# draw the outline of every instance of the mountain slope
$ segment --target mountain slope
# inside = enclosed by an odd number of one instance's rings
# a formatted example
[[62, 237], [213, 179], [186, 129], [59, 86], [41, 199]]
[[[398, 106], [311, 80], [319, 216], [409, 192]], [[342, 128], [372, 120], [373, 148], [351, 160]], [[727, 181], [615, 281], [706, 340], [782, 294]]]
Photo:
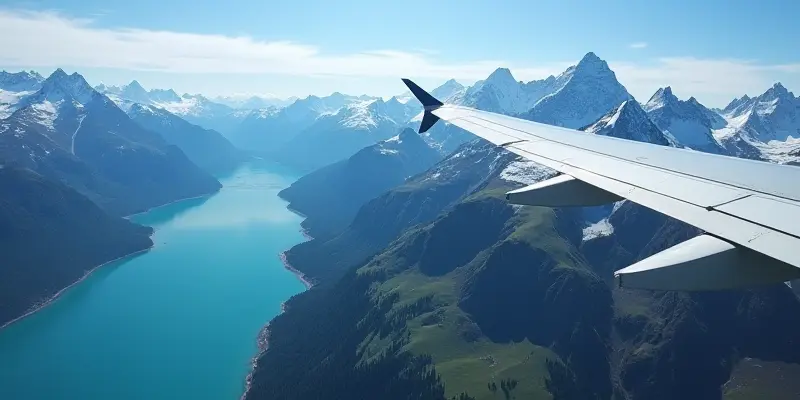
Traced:
[[237, 129], [230, 137], [231, 141], [239, 148], [257, 153], [266, 154], [277, 152], [279, 148], [291, 140], [301, 132], [311, 126], [320, 116], [334, 114], [347, 104], [360, 101], [359, 97], [346, 95], [337, 92], [327, 97], [310, 96], [298, 100], [283, 108], [268, 108], [257, 110], [248, 114]]
[[418, 106], [400, 103], [395, 97], [385, 102], [379, 98], [372, 100], [361, 100], [345, 105], [334, 114], [321, 115], [312, 124], [279, 147], [273, 156], [283, 163], [303, 170], [310, 171], [328, 164], [342, 160], [354, 154], [360, 149], [391, 137], [413, 116], [412, 109], [418, 109]]
[[730, 154], [750, 158], [762, 159], [780, 163], [799, 163], [800, 159], [796, 154], [800, 149], [800, 98], [797, 98], [780, 83], [776, 83], [764, 93], [754, 98], [745, 96], [740, 99], [736, 99], [723, 110], [726, 125], [714, 131], [714, 135]]
[[[611, 321], [609, 288], [585, 269], [573, 243], [579, 243], [581, 236], [574, 214], [534, 208], [519, 209], [498, 198], [507, 190], [551, 177], [553, 173], [486, 143], [476, 142], [463, 148], [423, 174], [367, 203], [345, 233], [321, 245], [329, 251], [320, 259], [295, 258], [317, 240], [293, 248], [288, 257], [291, 264], [319, 282], [320, 287], [289, 302], [289, 312], [280, 318], [301, 327], [310, 318], [323, 321], [338, 331], [339, 316], [307, 315], [305, 310], [334, 302], [344, 283], [367, 279], [361, 289], [348, 289], [364, 295], [392, 326], [351, 332], [339, 341], [360, 343], [355, 356], [363, 362], [383, 363], [385, 355], [428, 359], [444, 385], [444, 396], [432, 396], [428, 398], [450, 398], [464, 392], [476, 399], [494, 399], [501, 389], [518, 398], [540, 397], [575, 385], [602, 398], [612, 389], [601, 368], [606, 354], [607, 334]], [[280, 388], [274, 382], [291, 382], [292, 387], [304, 386], [314, 377], [301, 369], [270, 378], [262, 375], [289, 353], [304, 359], [316, 357], [317, 340], [287, 342], [282, 339], [259, 358], [252, 399]], [[347, 397], [353, 394], [345, 388], [320, 388], [322, 397]], [[294, 335], [292, 325], [275, 324], [270, 337]], [[546, 289], [558, 283], [563, 292], [548, 295]], [[350, 369], [337, 372], [346, 380], [357, 370]], [[517, 313], [516, 309], [538, 310], [542, 313]], [[356, 273], [335, 272], [339, 269], [358, 268]], [[566, 378], [558, 374], [565, 369], [575, 377]], [[372, 257], [374, 249], [389, 245]], [[331, 283], [344, 274], [338, 284], [331, 288]], [[337, 309], [349, 310], [344, 304], [336, 304]]]
[[608, 67], [607, 63], [590, 52], [583, 57], [578, 64], [569, 68], [552, 81], [563, 82], [557, 90], [543, 97], [528, 111], [522, 114], [523, 118], [539, 122], [576, 129], [592, 123], [623, 102], [632, 98], [623, 85], [617, 81], [615, 73]]
[[232, 134], [247, 114], [226, 105], [214, 102], [199, 94], [194, 95], [186, 94], [179, 96], [173, 89], [152, 89], [147, 91], [138, 81], [134, 80], [132, 82], [121, 87], [106, 86], [101, 84], [96, 87], [98, 92], [105, 94], [121, 108], [127, 111], [128, 107], [133, 103], [152, 106], [165, 110], [184, 119], [189, 122], [207, 129], [215, 130], [226, 135]]
[[93, 90], [78, 73], [68, 75], [59, 69], [44, 81], [40, 90], [24, 98], [15, 112], [8, 118], [0, 122], [0, 158], [31, 169], [55, 181], [63, 182], [74, 188], [113, 214], [126, 215], [179, 199], [207, 194], [219, 189], [220, 183], [192, 163], [178, 147], [169, 144], [159, 135], [141, 127], [133, 121], [109, 99]]
[[720, 127], [724, 122], [721, 117], [704, 107], [692, 97], [686, 101], [679, 100], [672, 92], [670, 86], [658, 90], [643, 107], [654, 123], [674, 142], [693, 149], [717, 154], [724, 153], [712, 134], [712, 130]]
[[650, 120], [645, 112], [635, 100], [627, 100], [594, 123], [582, 129], [587, 132], [602, 135], [637, 141], [663, 145], [671, 145], [670, 141], [667, 138]]
[[[152, 230], [132, 223], [122, 218], [109, 216], [88, 199], [63, 184], [51, 181], [29, 170], [6, 164], [0, 167], [0, 248], [4, 260], [0, 265], [0, 326], [22, 315], [33, 307], [40, 305], [65, 287], [83, 277], [85, 273], [100, 264], [133, 252], [145, 249], [152, 245], [149, 235]], [[46, 251], [41, 247], [46, 243]]]
[[41, 83], [45, 80], [42, 76], [33, 71], [23, 71], [15, 73], [11, 73], [4, 71], [0, 71], [0, 119], [8, 118], [17, 108], [17, 104], [26, 96], [35, 92], [41, 88]]
[[394, 137], [363, 149], [349, 158], [321, 168], [300, 178], [289, 187], [280, 192], [280, 196], [290, 202], [289, 207], [307, 216], [302, 225], [311, 236], [317, 238], [327, 237], [347, 227], [362, 204], [391, 188], [403, 183], [406, 179], [427, 169], [441, 158], [440, 154], [431, 148], [412, 130], [407, 128]]
[[132, 120], [143, 127], [159, 134], [170, 144], [178, 146], [187, 156], [193, 162], [208, 172], [217, 172], [232, 169], [244, 159], [244, 155], [219, 133], [213, 130], [205, 129], [190, 123], [162, 109], [147, 105], [135, 104], [128, 108], [127, 113]]

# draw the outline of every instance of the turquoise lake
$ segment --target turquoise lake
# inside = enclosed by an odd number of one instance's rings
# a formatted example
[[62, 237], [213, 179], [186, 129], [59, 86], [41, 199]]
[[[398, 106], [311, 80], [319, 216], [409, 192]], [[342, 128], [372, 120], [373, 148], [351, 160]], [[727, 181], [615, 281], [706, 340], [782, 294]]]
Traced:
[[220, 192], [206, 198], [187, 200], [158, 208], [130, 219], [155, 228], [154, 247], [147, 252], [104, 266], [42, 310], [0, 331], [0, 400], [45, 399], [116, 400], [200, 399], [231, 400], [240, 399], [253, 356], [257, 353], [257, 337], [263, 326], [280, 312], [282, 302], [305, 289], [302, 283], [282, 265], [279, 253], [304, 240], [299, 230], [302, 218], [290, 212], [276, 194], [298, 177], [283, 168], [264, 161], [245, 166], [220, 179], [224, 187]]

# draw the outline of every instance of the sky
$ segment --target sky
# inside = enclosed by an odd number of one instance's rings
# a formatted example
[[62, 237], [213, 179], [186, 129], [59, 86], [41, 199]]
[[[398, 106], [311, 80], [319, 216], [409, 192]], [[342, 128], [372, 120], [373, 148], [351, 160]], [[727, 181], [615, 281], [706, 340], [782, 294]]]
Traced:
[[259, 0], [140, 0], [0, 1], [0, 69], [11, 71], [34, 69], [46, 76], [56, 68], [82, 73], [91, 84], [121, 85], [136, 79], [146, 88], [172, 88], [181, 93], [200, 93], [208, 96], [246, 94], [271, 94], [279, 97], [325, 95], [335, 92], [390, 96], [406, 90], [399, 78], [408, 77], [430, 89], [452, 77], [467, 85], [484, 78], [498, 67], [509, 67], [517, 80], [528, 81], [559, 73], [591, 50], [608, 62], [622, 84], [640, 101], [645, 101], [660, 87], [670, 85], [679, 98], [694, 96], [709, 107], [720, 107], [742, 94], [758, 95], [778, 81], [800, 95], [800, 32], [794, 19], [800, 14], [800, 2], [763, 0], [759, 2], [677, 0], [668, 2], [634, 1], [533, 1], [413, 0], [391, 1], [344, 0], [337, 2], [318, 0], [267, 1]]

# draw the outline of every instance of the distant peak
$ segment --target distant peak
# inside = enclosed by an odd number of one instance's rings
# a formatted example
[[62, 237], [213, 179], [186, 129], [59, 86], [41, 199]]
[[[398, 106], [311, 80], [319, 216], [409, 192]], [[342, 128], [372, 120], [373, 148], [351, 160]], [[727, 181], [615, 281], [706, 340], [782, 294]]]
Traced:
[[762, 101], [764, 100], [787, 99], [793, 99], [793, 94], [779, 82], [777, 82], [759, 97]]
[[500, 82], [507, 81], [516, 82], [516, 81], [508, 68], [497, 68], [486, 80], [486, 82]]
[[92, 98], [95, 92], [93, 88], [87, 83], [83, 76], [76, 72], [71, 75], [67, 75], [60, 67], [43, 82], [41, 91], [47, 98], [54, 99], [63, 99], [65, 95], [70, 97], [82, 104], [87, 104]]
[[62, 79], [68, 77], [68, 76], [64, 71], [63, 69], [59, 68], [57, 68], [48, 78], [48, 80], [53, 80]]
[[607, 68], [606, 62], [600, 58], [593, 52], [589, 52], [578, 62], [578, 68], [585, 67], [603, 67]]
[[[462, 86], [459, 82], [454, 79], [451, 78], [442, 85], [440, 86], [453, 86], [460, 87]], [[510, 74], [510, 71], [509, 72]]]
[[647, 103], [648, 107], [654, 108], [657, 107], [662, 106], [678, 101], [678, 98], [674, 95], [670, 85], [663, 88], [659, 88], [650, 98]]
[[142, 88], [141, 84], [136, 80], [132, 80], [129, 84], [128, 87], [138, 88]]
[[623, 102], [617, 109], [622, 116], [645, 116], [646, 118], [646, 114], [644, 110], [637, 101], [630, 99]]
[[595, 62], [602, 61], [595, 53], [590, 51], [591, 52], [586, 53], [580, 62]]

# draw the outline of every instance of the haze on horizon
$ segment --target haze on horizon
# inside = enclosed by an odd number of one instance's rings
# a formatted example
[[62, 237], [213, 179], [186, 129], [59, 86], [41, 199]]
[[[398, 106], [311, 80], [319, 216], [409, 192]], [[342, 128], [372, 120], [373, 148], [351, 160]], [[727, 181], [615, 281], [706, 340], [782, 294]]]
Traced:
[[670, 85], [679, 97], [693, 96], [708, 106], [719, 107], [744, 94], [756, 95], [779, 80], [791, 90], [800, 91], [800, 58], [790, 50], [800, 38], [791, 21], [800, 6], [773, 1], [739, 11], [720, 1], [677, 4], [592, 4], [584, 2], [544, 2], [532, 5], [516, 0], [497, 7], [488, 2], [471, 1], [468, 7], [411, 0], [402, 4], [383, 4], [354, 0], [345, 5], [333, 5], [317, 0], [270, 5], [248, 0], [198, 6], [189, 1], [159, 2], [147, 0], [136, 3], [92, 0], [76, 3], [47, 0], [13, 3], [0, 8], [0, 69], [13, 71], [33, 69], [46, 76], [57, 68], [79, 72], [92, 84], [123, 85], [135, 79], [146, 88], [171, 88], [181, 93], [200, 93], [210, 97], [222, 95], [265, 95], [286, 98], [291, 96], [328, 95], [333, 92], [390, 96], [406, 91], [399, 77], [413, 77], [421, 85], [433, 87], [453, 77], [466, 86], [486, 77], [498, 67], [509, 67], [517, 80], [528, 81], [559, 73], [591, 50], [607, 61], [620, 80], [639, 101], [645, 101], [660, 87]]

